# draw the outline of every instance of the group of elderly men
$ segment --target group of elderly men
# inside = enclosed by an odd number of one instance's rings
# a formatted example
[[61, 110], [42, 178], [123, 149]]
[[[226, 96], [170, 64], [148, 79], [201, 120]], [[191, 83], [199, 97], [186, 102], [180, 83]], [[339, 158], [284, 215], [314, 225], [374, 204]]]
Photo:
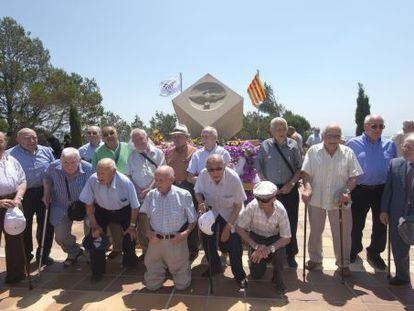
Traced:
[[[198, 216], [211, 210], [214, 216], [210, 235], [201, 231], [200, 235], [209, 265], [203, 276], [213, 276], [222, 272], [222, 265], [217, 249], [229, 254], [231, 270], [238, 285], [243, 288], [248, 285], [242, 262], [242, 239], [249, 247], [250, 274], [254, 278], [262, 278], [268, 261], [273, 263], [273, 282], [278, 291], [284, 292], [283, 267], [285, 258], [289, 267], [296, 268], [298, 211], [299, 205], [299, 181], [303, 178], [302, 200], [308, 205], [310, 229], [308, 270], [322, 269], [322, 235], [327, 214], [330, 221], [337, 267], [346, 276], [351, 275], [349, 265], [362, 250], [362, 233], [368, 211], [372, 211], [373, 227], [370, 245], [367, 249], [367, 258], [377, 269], [385, 269], [385, 264], [379, 254], [385, 250], [387, 224], [390, 223], [393, 252], [396, 265], [396, 276], [389, 281], [393, 286], [409, 283], [408, 246], [401, 240], [396, 229], [399, 217], [412, 211], [413, 186], [414, 135], [405, 136], [402, 145], [403, 158], [392, 160], [398, 155], [395, 142], [381, 137], [385, 122], [380, 115], [370, 115], [365, 118], [364, 134], [348, 141], [346, 145], [341, 144], [342, 131], [338, 124], [329, 124], [322, 133], [321, 142], [317, 143], [319, 133], [314, 133], [315, 144], [310, 147], [302, 162], [302, 151], [295, 139], [288, 138], [288, 126], [284, 118], [274, 118], [269, 126], [272, 137], [261, 143], [255, 168], [261, 181], [252, 189], [255, 199], [245, 206], [246, 197], [241, 180], [232, 167], [230, 154], [217, 144], [217, 130], [211, 127], [204, 128], [201, 133], [203, 148], [197, 149], [188, 143], [189, 134], [185, 125], [178, 124], [171, 134], [174, 145], [165, 158], [163, 151], [152, 145], [143, 129], [132, 129], [130, 144], [120, 142], [115, 128], [90, 126], [87, 130], [88, 143], [79, 149], [65, 148], [59, 160], [55, 160], [50, 150], [38, 144], [36, 132], [26, 127], [18, 132], [17, 145], [5, 152], [5, 135], [0, 133], [1, 176], [0, 209], [21, 203], [27, 223], [24, 233], [25, 256], [29, 262], [33, 258], [32, 221], [36, 213], [38, 249], [35, 258], [45, 265], [53, 264], [50, 253], [53, 237], [67, 255], [64, 266], [70, 266], [86, 253], [91, 266], [93, 282], [99, 280], [105, 272], [105, 261], [123, 254], [123, 266], [131, 267], [143, 259], [147, 270], [144, 276], [146, 285], [151, 291], [162, 287], [168, 268], [177, 289], [186, 289], [191, 283], [191, 263], [198, 255], [199, 245]], [[81, 248], [71, 230], [73, 220], [68, 216], [68, 208], [74, 201], [85, 205], [86, 216], [84, 222], [85, 236], [83, 244], [87, 252]], [[15, 256], [8, 246], [8, 281], [13, 282], [24, 278], [23, 272], [9, 263]], [[135, 252], [136, 239], [141, 244], [143, 254], [140, 259]], [[107, 235], [107, 228], [111, 236], [112, 252], [105, 256], [110, 243]], [[45, 219], [45, 207], [50, 207], [50, 219]], [[42, 228], [46, 228], [44, 242], [42, 246]], [[340, 221], [343, 225], [342, 239], [340, 231]], [[18, 187], [18, 178], [24, 187]]]

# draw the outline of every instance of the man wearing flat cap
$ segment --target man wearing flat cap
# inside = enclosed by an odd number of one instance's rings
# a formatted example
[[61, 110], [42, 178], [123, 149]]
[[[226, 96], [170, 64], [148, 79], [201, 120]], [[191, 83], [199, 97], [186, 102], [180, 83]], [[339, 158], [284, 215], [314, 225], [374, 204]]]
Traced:
[[283, 264], [285, 256], [285, 246], [289, 244], [291, 237], [291, 233], [288, 215], [282, 203], [276, 199], [277, 190], [277, 186], [269, 181], [262, 181], [255, 185], [253, 192], [255, 199], [248, 204], [240, 213], [236, 229], [238, 233], [249, 246], [249, 265], [252, 278], [257, 279], [261, 278], [265, 274], [267, 263], [271, 262], [273, 266], [273, 276], [272, 281], [275, 285], [278, 293], [284, 293], [285, 287], [283, 277]]

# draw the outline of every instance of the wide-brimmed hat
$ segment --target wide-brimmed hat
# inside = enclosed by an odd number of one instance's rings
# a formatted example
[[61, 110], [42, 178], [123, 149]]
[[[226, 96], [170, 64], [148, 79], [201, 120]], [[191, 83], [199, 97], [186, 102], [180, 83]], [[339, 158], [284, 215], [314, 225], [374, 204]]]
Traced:
[[215, 223], [215, 218], [214, 214], [212, 210], [209, 210], [209, 211], [201, 215], [198, 220], [198, 225], [200, 229], [204, 234], [209, 235], [213, 235], [212, 225]]
[[26, 227], [26, 220], [23, 213], [18, 207], [13, 207], [15, 208], [8, 208], [5, 214], [4, 221], [4, 229], [7, 234], [12, 235], [18, 235], [24, 231]]
[[171, 135], [178, 134], [183, 134], [187, 136], [190, 136], [190, 134], [186, 125], [178, 123], [177, 123], [174, 128], [172, 132], [170, 133]]

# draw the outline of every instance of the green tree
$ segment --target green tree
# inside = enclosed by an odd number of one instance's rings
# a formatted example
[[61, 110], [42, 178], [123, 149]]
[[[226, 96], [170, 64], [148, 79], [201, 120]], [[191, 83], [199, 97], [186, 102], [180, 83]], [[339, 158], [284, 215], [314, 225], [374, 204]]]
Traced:
[[83, 145], [82, 144], [82, 132], [79, 114], [75, 106], [74, 105], [70, 105], [69, 124], [70, 122], [70, 133], [72, 140], [72, 146], [76, 148], [78, 148]]
[[102, 116], [99, 123], [101, 127], [108, 126], [112, 126], [116, 128], [117, 129], [118, 137], [120, 141], [128, 142], [129, 140], [129, 136], [131, 129], [130, 125], [117, 114], [114, 113], [110, 111], [105, 111]]
[[131, 129], [139, 128], [144, 130], [146, 131], [148, 130], [141, 118], [137, 115], [136, 114], [133, 122], [132, 122], [130, 126], [131, 126]]
[[356, 100], [357, 104], [355, 115], [355, 121], [357, 126], [356, 129], [356, 135], [358, 136], [362, 134], [364, 130], [364, 120], [366, 116], [370, 114], [370, 109], [369, 98], [365, 93], [365, 91], [362, 83], [358, 82], [358, 96]]
[[283, 117], [287, 122], [289, 126], [291, 126], [295, 127], [296, 131], [303, 135], [308, 131], [309, 131], [311, 127], [310, 124], [307, 119], [302, 116], [295, 114], [288, 110], [287, 109], [283, 115]]
[[269, 138], [269, 125], [272, 117], [263, 115], [256, 112], [249, 112], [243, 116], [243, 127], [241, 131], [233, 138], [238, 139], [245, 139], [243, 140], [252, 139], [256, 139], [263, 140]]
[[176, 115], [174, 114], [165, 114], [162, 112], [155, 111], [155, 116], [153, 116], [150, 121], [150, 128], [152, 133], [155, 129], [158, 129], [162, 135], [166, 140], [170, 140], [171, 136], [170, 134], [174, 128], [177, 121]]
[[269, 115], [270, 116], [272, 116], [272, 118], [282, 116], [285, 110], [285, 108], [282, 104], [278, 104], [272, 87], [271, 85], [265, 82], [264, 85], [266, 95], [266, 99], [257, 107], [259, 111]]

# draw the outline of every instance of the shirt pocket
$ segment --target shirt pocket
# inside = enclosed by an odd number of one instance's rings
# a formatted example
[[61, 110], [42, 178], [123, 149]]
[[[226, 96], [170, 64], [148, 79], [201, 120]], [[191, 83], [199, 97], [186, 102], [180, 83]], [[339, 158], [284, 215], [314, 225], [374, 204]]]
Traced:
[[221, 197], [222, 205], [222, 206], [227, 207], [231, 207], [233, 205], [234, 201], [234, 196], [232, 195], [224, 195]]

